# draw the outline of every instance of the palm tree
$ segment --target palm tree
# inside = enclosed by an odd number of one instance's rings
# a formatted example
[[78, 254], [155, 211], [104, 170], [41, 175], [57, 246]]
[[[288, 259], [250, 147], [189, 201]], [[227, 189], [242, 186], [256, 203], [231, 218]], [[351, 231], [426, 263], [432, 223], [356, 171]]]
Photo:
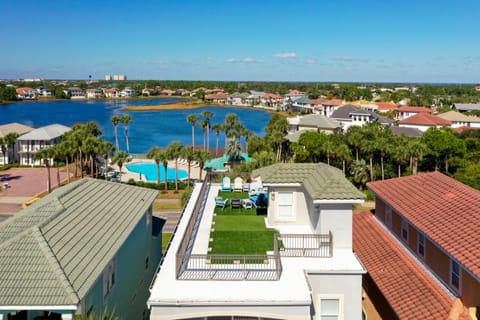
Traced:
[[202, 112], [201, 113], [204, 118], [206, 123], [207, 137], [207, 145], [209, 151], [210, 149], [210, 141], [209, 137], [210, 127], [210, 119], [213, 117], [214, 113], [210, 111], [206, 110]]
[[50, 146], [49, 148], [40, 149], [33, 155], [33, 159], [42, 161], [45, 166], [46, 166], [47, 170], [47, 190], [49, 194], [51, 192], [51, 188], [50, 167], [50, 160], [53, 156], [53, 151]]
[[394, 137], [392, 145], [392, 154], [391, 154], [394, 161], [397, 162], [397, 173], [398, 177], [401, 177], [401, 169], [402, 165], [406, 165], [410, 157], [409, 150], [408, 151], [409, 138], [406, 136], [401, 135], [403, 136], [394, 136]]
[[340, 143], [336, 148], [336, 154], [341, 160], [342, 158], [342, 170], [345, 176], [346, 172], [346, 163], [351, 157], [351, 151], [348, 146], [344, 143]]
[[174, 159], [175, 163], [175, 188], [178, 192], [178, 159], [181, 155], [183, 147], [183, 145], [178, 141], [173, 141], [173, 142], [169, 144], [167, 148], [167, 152], [169, 156], [170, 159]]
[[196, 122], [199, 120], [199, 116], [196, 114], [191, 114], [187, 116], [187, 121], [191, 124], [192, 134], [192, 148], [196, 147], [195, 146], [194, 141], [194, 131]]
[[57, 149], [57, 150], [61, 155], [61, 157], [65, 159], [67, 174], [67, 183], [70, 183], [69, 161], [69, 159], [74, 157], [77, 151], [75, 145], [70, 140], [66, 139], [62, 139], [60, 143], [56, 145]]
[[223, 125], [218, 123], [219, 124], [216, 124], [212, 125], [212, 130], [214, 130], [216, 134], [216, 142], [215, 155], [218, 156], [218, 151], [219, 139], [220, 133], [223, 129]]
[[119, 125], [122, 121], [122, 117], [117, 115], [115, 115], [111, 117], [111, 121], [114, 127], [115, 141], [115, 147], [117, 151], [120, 151], [118, 137], [118, 123]]
[[5, 167], [6, 163], [6, 154], [8, 150], [7, 147], [7, 143], [4, 138], [5, 137], [0, 137], [0, 145], [1, 151], [3, 155], [3, 164]]
[[203, 120], [199, 122], [199, 126], [203, 131], [203, 150], [206, 150], [206, 129], [208, 125], [208, 123], [204, 120]]
[[362, 127], [356, 126], [350, 126], [347, 130], [346, 135], [347, 143], [355, 149], [355, 160], [359, 161], [359, 150], [361, 145], [362, 137], [361, 132], [360, 134], [361, 128]]
[[242, 130], [242, 134], [245, 138], [245, 152], [248, 153], [248, 142], [251, 137], [255, 135], [253, 132], [245, 128]]
[[132, 160], [130, 156], [126, 152], [122, 151], [117, 151], [112, 158], [111, 161], [113, 164], [117, 164], [119, 168], [120, 173], [122, 172], [122, 168], [124, 164], [129, 162]]
[[[162, 152], [164, 152], [164, 150], [159, 147], [152, 147], [148, 152], [146, 156], [149, 159], [153, 159], [155, 162], [157, 166], [157, 184], [160, 185], [161, 178], [160, 171], [160, 164], [163, 160], [162, 156]], [[166, 175], [165, 177], [165, 182], [166, 180]]]
[[358, 185], [360, 190], [363, 190], [363, 187], [368, 180], [369, 179], [368, 168], [368, 167], [364, 159], [360, 159], [362, 160], [354, 160], [351, 166], [351, 173], [353, 176], [353, 181]]
[[106, 175], [108, 162], [108, 159], [111, 153], [112, 154], [115, 150], [113, 144], [110, 143], [110, 142], [103, 140], [102, 140], [99, 146], [99, 152], [102, 156], [104, 164], [104, 175]]
[[211, 159], [212, 157], [210, 153], [204, 150], [195, 150], [196, 152], [194, 158], [198, 163], [200, 168], [200, 175], [199, 179], [202, 180], [202, 172], [205, 165], [207, 161]]
[[90, 165], [89, 163], [90, 171], [90, 176], [92, 177], [96, 176], [95, 173], [96, 172], [95, 167], [95, 160], [96, 156], [100, 153], [101, 141], [103, 141], [99, 138], [91, 135], [84, 140], [83, 145], [83, 150], [85, 154], [85, 157], [89, 159]]
[[[15, 132], [10, 132], [12, 133], [8, 133], [4, 138], [4, 143], [8, 146], [9, 150], [11, 146], [11, 148], [13, 157], [15, 158], [15, 143], [19, 136], [20, 136], [19, 134]], [[9, 158], [9, 163], [11, 162]]]
[[129, 146], [128, 131], [129, 125], [133, 120], [133, 119], [130, 115], [126, 114], [121, 117], [120, 118], [121, 123], [123, 123], [125, 127], [125, 131], [126, 145], [127, 153], [130, 153]]
[[232, 168], [234, 164], [234, 163], [239, 162], [242, 151], [240, 142], [236, 139], [231, 139], [228, 144], [226, 148], [225, 152], [228, 157], [229, 160], [232, 164]]
[[190, 186], [191, 170], [191, 162], [194, 160], [195, 156], [195, 152], [193, 147], [184, 147], [181, 154], [183, 158], [183, 159], [187, 160], [188, 172], [188, 176], [187, 185]]
[[409, 145], [408, 143], [408, 147], [410, 151], [410, 166], [412, 170], [412, 174], [415, 175], [417, 174], [418, 165], [418, 161], [420, 160], [427, 149], [426, 145], [420, 140], [418, 139], [411, 139]]

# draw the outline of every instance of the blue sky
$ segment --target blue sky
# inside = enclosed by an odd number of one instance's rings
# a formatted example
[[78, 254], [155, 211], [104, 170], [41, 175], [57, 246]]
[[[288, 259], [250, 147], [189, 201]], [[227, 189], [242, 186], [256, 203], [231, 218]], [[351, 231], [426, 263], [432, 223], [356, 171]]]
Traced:
[[441, 0], [367, 1], [353, 0], [333, 1], [225, 0], [195, 1], [161, 0], [157, 1], [89, 0], [50, 1], [50, 0], [0, 1], [0, 78], [88, 79], [88, 75], [100, 80], [106, 74], [126, 74], [129, 79], [191, 80], [288, 81], [314, 81], [480, 83], [480, 0]]

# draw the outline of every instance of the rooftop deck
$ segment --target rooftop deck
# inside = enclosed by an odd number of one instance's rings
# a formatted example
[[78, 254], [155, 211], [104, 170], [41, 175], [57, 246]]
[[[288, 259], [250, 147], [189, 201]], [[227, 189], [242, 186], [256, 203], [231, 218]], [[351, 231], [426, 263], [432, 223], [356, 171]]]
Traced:
[[[208, 255], [211, 222], [215, 203], [214, 199], [221, 185], [209, 184], [197, 184], [188, 203], [156, 279], [151, 289], [150, 306], [163, 306], [204, 305], [210, 303], [230, 305], [234, 303], [260, 305], [283, 305], [298, 306], [308, 314], [311, 303], [310, 289], [305, 277], [305, 271], [313, 271], [319, 273], [330, 273], [357, 274], [365, 270], [351, 250], [331, 250], [332, 235], [323, 235], [319, 238], [312, 238], [312, 233], [308, 226], [287, 226], [277, 229], [284, 245], [275, 252], [257, 256], [216, 256]], [[307, 235], [301, 238], [286, 235], [291, 233]], [[313, 248], [322, 250], [312, 255]], [[289, 244], [296, 249], [287, 250]], [[256, 281], [237, 281], [239, 280], [258, 280]]]

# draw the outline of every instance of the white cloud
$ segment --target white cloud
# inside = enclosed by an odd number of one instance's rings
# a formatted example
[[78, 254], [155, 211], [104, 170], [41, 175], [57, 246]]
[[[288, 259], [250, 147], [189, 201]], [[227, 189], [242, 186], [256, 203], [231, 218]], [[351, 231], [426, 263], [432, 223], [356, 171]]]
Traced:
[[234, 58], [230, 58], [226, 60], [226, 62], [231, 63], [236, 63], [237, 61], [238, 60]]
[[309, 58], [305, 60], [305, 63], [310, 64], [317, 64], [318, 62], [318, 60], [314, 58]]
[[294, 52], [285, 52], [281, 53], [278, 53], [274, 55], [274, 57], [279, 58], [285, 59], [296, 58], [297, 56], [298, 55]]
[[245, 59], [244, 57], [243, 62], [250, 63], [257, 62], [253, 59], [248, 57], [246, 58]]

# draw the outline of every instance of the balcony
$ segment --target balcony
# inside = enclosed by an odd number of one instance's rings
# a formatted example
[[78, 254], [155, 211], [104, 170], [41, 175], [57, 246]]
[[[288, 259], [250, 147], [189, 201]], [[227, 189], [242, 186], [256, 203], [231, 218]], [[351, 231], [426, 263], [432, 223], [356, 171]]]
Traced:
[[287, 234], [275, 233], [272, 239], [273, 243], [273, 251], [262, 254], [236, 255], [228, 254], [199, 254], [192, 252], [204, 213], [211, 188], [208, 175], [203, 183], [185, 231], [176, 252], [175, 267], [177, 280], [208, 280], [269, 281], [279, 280], [282, 273], [282, 264], [281, 257], [296, 257], [327, 258], [332, 257], [332, 234]]

